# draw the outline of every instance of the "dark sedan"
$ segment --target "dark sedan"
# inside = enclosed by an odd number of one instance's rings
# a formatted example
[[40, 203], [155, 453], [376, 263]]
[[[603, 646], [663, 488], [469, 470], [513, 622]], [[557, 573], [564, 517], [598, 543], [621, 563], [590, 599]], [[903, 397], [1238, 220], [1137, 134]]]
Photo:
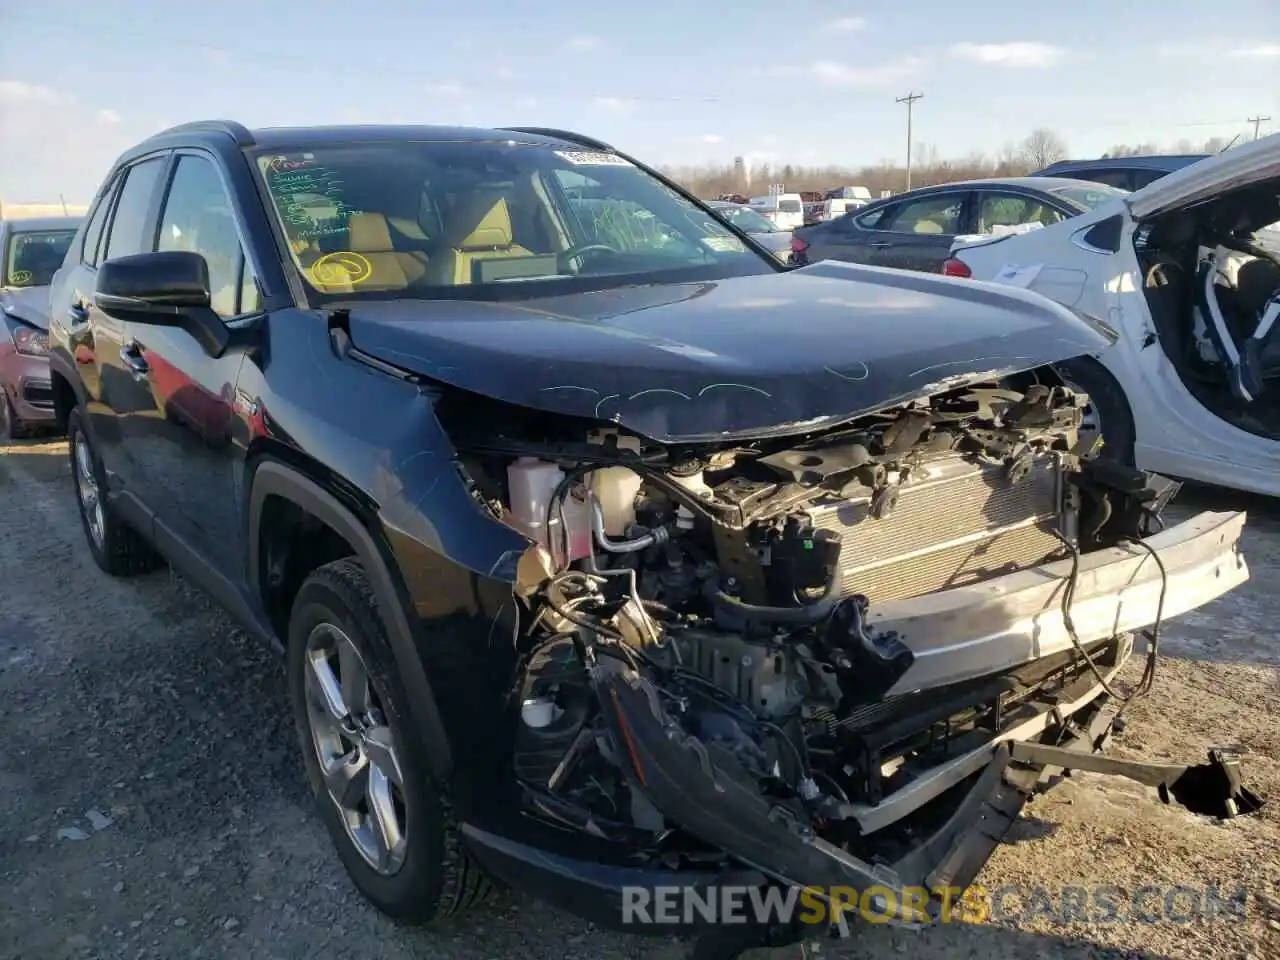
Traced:
[[964, 181], [923, 188], [874, 202], [840, 217], [794, 231], [793, 260], [800, 265], [826, 259], [939, 273], [957, 235], [985, 235], [1001, 229], [1035, 222], [1046, 226], [1085, 212], [1127, 191], [1104, 185], [1065, 178], [1025, 177]]

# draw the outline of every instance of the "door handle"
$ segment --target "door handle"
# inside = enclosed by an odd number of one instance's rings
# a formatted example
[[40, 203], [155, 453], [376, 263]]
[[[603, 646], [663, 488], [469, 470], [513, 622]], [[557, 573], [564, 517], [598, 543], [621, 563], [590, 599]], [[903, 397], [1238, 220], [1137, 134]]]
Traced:
[[149, 373], [149, 365], [136, 342], [128, 342], [120, 348], [120, 358], [135, 380], [146, 380]]
[[889, 241], [870, 241], [867, 246], [874, 248], [888, 248], [893, 246], [893, 243]]

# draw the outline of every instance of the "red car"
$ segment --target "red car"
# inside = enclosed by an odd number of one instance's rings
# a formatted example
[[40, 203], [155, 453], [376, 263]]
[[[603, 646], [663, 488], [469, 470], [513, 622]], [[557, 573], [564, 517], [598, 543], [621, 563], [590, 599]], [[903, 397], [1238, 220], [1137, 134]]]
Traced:
[[49, 372], [47, 334], [50, 284], [76, 234], [82, 218], [62, 217], [0, 221], [0, 304], [4, 325], [0, 333], [0, 441], [24, 436], [34, 429], [54, 426], [55, 420]]

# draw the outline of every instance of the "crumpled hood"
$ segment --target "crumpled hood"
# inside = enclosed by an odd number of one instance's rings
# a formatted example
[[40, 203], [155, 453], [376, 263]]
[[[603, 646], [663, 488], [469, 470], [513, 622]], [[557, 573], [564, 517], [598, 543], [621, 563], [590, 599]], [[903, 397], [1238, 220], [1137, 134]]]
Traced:
[[799, 270], [711, 282], [641, 286], [511, 302], [397, 300], [347, 303], [352, 341], [357, 348], [384, 361], [468, 391], [530, 408], [614, 422], [658, 441], [700, 441], [791, 433], [837, 423], [898, 402], [1106, 348], [1112, 341], [1091, 323], [1039, 296], [1021, 290], [912, 272], [823, 262]]
[[48, 330], [50, 289], [47, 285], [38, 287], [12, 288], [0, 289], [0, 310], [15, 316], [25, 322], [42, 330]]

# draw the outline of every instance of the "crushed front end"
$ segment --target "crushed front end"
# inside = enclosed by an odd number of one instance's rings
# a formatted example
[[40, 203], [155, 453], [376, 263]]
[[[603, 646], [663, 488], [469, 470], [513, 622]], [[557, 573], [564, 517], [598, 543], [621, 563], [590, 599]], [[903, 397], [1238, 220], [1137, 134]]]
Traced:
[[[1249, 575], [1237, 548], [1244, 514], [1203, 514], [1166, 530], [1160, 517], [1177, 484], [1095, 458], [1077, 445], [1083, 399], [1042, 369], [998, 382], [958, 387], [820, 431], [750, 442], [664, 446], [624, 431], [468, 398], [457, 406], [450, 430], [461, 451], [459, 467], [478, 501], [534, 541], [519, 565], [516, 592], [523, 616], [511, 694], [511, 763], [529, 817], [551, 837], [577, 835], [624, 852], [618, 860], [644, 875], [705, 877], [745, 871], [763, 884], [829, 889], [884, 887], [904, 904], [911, 891], [967, 886], [1034, 790], [1056, 771], [1053, 765], [1015, 760], [1013, 742], [1099, 750], [1121, 705], [1113, 683], [1133, 649], [1132, 634], [1210, 601]], [[472, 832], [482, 859], [502, 873], [501, 844]], [[915, 911], [927, 923], [939, 908], [931, 895]]]

